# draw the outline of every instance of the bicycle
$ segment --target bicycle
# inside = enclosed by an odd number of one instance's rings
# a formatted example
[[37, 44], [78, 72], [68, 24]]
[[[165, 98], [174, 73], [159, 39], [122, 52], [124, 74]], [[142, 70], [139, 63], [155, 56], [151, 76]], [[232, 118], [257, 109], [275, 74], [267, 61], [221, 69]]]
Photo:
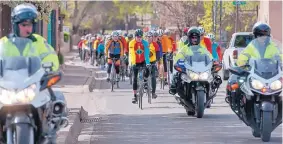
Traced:
[[[100, 56], [100, 59], [99, 57], [97, 63], [99, 64], [101, 68], [105, 66], [106, 61], [104, 55], [104, 54]], [[100, 55], [99, 53], [98, 55]]]
[[114, 85], [117, 84], [117, 88], [119, 88], [119, 85], [117, 79], [116, 81], [117, 78], [115, 66], [116, 62], [120, 59], [118, 58], [107, 58], [112, 60], [112, 63], [110, 75], [111, 88], [111, 92], [115, 91], [114, 90]]
[[166, 58], [167, 62], [166, 60], [167, 64], [167, 78], [169, 88], [171, 83], [169, 82], [171, 82], [170, 79], [170, 61], [173, 60], [173, 54], [172, 53], [168, 53], [166, 54]]
[[[142, 98], [144, 93], [146, 93], [148, 97], [148, 103], [151, 104], [151, 79], [150, 74], [146, 83], [144, 80], [143, 75], [147, 68], [145, 67], [139, 67], [138, 72], [138, 100], [139, 108], [142, 110], [143, 109], [142, 104]], [[147, 90], [145, 91], [144, 87], [147, 82]], [[152, 68], [149, 68], [149, 71], [151, 71], [150, 69]]]
[[126, 71], [126, 61], [125, 63], [126, 57], [123, 57], [121, 61], [120, 70], [120, 75], [122, 79], [122, 81], [125, 81]]
[[161, 87], [159, 88], [164, 90], [165, 82], [164, 73], [163, 58], [162, 56], [160, 59], [159, 66], [159, 70], [158, 71], [159, 75], [160, 85]]
[[132, 66], [129, 66], [129, 77], [130, 85], [134, 84], [133, 83], [133, 70]]

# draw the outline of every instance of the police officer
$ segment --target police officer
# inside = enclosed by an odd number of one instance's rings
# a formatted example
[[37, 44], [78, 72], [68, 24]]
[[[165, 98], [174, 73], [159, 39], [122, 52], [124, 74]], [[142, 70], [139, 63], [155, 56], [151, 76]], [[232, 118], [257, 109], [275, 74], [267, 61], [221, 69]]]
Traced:
[[[245, 49], [239, 54], [238, 59], [236, 63], [238, 67], [245, 67], [245, 66], [251, 58], [276, 58], [280, 59], [282, 57], [281, 53], [274, 42], [271, 39], [271, 27], [267, 24], [262, 22], [258, 22], [256, 23], [255, 23], [252, 30], [254, 35], [256, 39], [249, 43]], [[228, 84], [230, 85], [237, 81], [237, 80], [239, 76], [235, 75], [232, 74], [228, 80]], [[227, 90], [227, 96], [230, 96], [231, 91]], [[239, 89], [236, 89], [236, 93], [239, 93]]]
[[[11, 21], [13, 28], [13, 33], [10, 34], [0, 39], [0, 42], [5, 45], [11, 45], [13, 47], [11, 40], [14, 37], [20, 37], [27, 38], [33, 41], [34, 46], [38, 52], [38, 54], [42, 61], [42, 63], [48, 62], [52, 62], [53, 64], [52, 70], [56, 72], [59, 68], [59, 62], [58, 57], [53, 47], [49, 45], [45, 39], [41, 36], [34, 33], [35, 31], [35, 26], [38, 15], [38, 13], [36, 7], [31, 4], [23, 4], [16, 6], [13, 10], [11, 16]], [[13, 51], [9, 53], [18, 53], [20, 52]], [[12, 50], [16, 50], [14, 49], [9, 49]]]

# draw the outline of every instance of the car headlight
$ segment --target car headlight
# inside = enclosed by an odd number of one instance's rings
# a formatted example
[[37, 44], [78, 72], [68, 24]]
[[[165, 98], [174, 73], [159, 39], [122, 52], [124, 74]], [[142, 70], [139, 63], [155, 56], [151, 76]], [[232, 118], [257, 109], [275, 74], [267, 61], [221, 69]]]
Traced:
[[251, 83], [252, 87], [255, 89], [262, 89], [264, 87], [263, 83], [258, 80], [253, 79]]
[[273, 90], [277, 90], [282, 88], [282, 84], [281, 81], [277, 80], [273, 82], [270, 84], [270, 89]]
[[204, 72], [199, 75], [199, 79], [204, 80], [208, 79], [209, 75], [209, 73], [208, 72]]
[[17, 91], [14, 90], [0, 89], [0, 102], [7, 105], [16, 104], [26, 104], [31, 102], [34, 98], [36, 94], [36, 84], [33, 84], [29, 86], [29, 87], [17, 92]]
[[192, 80], [198, 80], [199, 78], [199, 74], [198, 74], [194, 72], [191, 71], [190, 70], [189, 75]]

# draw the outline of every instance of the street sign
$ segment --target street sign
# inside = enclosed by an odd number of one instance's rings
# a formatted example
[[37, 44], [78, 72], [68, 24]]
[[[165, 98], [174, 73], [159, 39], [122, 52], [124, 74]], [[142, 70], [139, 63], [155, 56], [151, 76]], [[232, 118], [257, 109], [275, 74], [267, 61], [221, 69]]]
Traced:
[[237, 1], [233, 1], [233, 4], [234, 6], [239, 5], [246, 5], [246, 1], [245, 1], [235, 0]]

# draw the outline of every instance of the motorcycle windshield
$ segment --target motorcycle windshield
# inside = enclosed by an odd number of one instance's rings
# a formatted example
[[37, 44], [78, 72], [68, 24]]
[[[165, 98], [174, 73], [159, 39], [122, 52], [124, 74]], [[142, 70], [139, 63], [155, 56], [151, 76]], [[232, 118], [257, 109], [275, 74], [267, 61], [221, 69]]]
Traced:
[[186, 68], [195, 72], [204, 72], [210, 69], [212, 65], [212, 60], [207, 53], [200, 52], [199, 49], [201, 47], [197, 46], [192, 46], [194, 47], [190, 47], [193, 53], [193, 55], [187, 56], [185, 62], [185, 64]]
[[278, 74], [280, 67], [282, 63], [282, 44], [280, 41], [273, 39], [270, 37], [263, 36], [255, 39], [247, 46], [248, 48], [253, 47], [254, 49], [252, 52], [248, 53], [243, 53], [244, 55], [248, 57], [248, 61], [246, 60], [238, 60], [238, 63], [245, 66], [245, 65], [249, 66], [250, 70], [257, 75], [265, 79], [269, 79], [273, 77]]
[[39, 81], [39, 80], [34, 78], [34, 77], [41, 78], [40, 75], [42, 76], [43, 74], [41, 70], [41, 60], [38, 55], [36, 51], [35, 47], [33, 47], [32, 42], [30, 39], [24, 38], [12, 38], [7, 41], [3, 42], [4, 41], [0, 42], [0, 86], [1, 88], [10, 89], [23, 89], [32, 84]]

